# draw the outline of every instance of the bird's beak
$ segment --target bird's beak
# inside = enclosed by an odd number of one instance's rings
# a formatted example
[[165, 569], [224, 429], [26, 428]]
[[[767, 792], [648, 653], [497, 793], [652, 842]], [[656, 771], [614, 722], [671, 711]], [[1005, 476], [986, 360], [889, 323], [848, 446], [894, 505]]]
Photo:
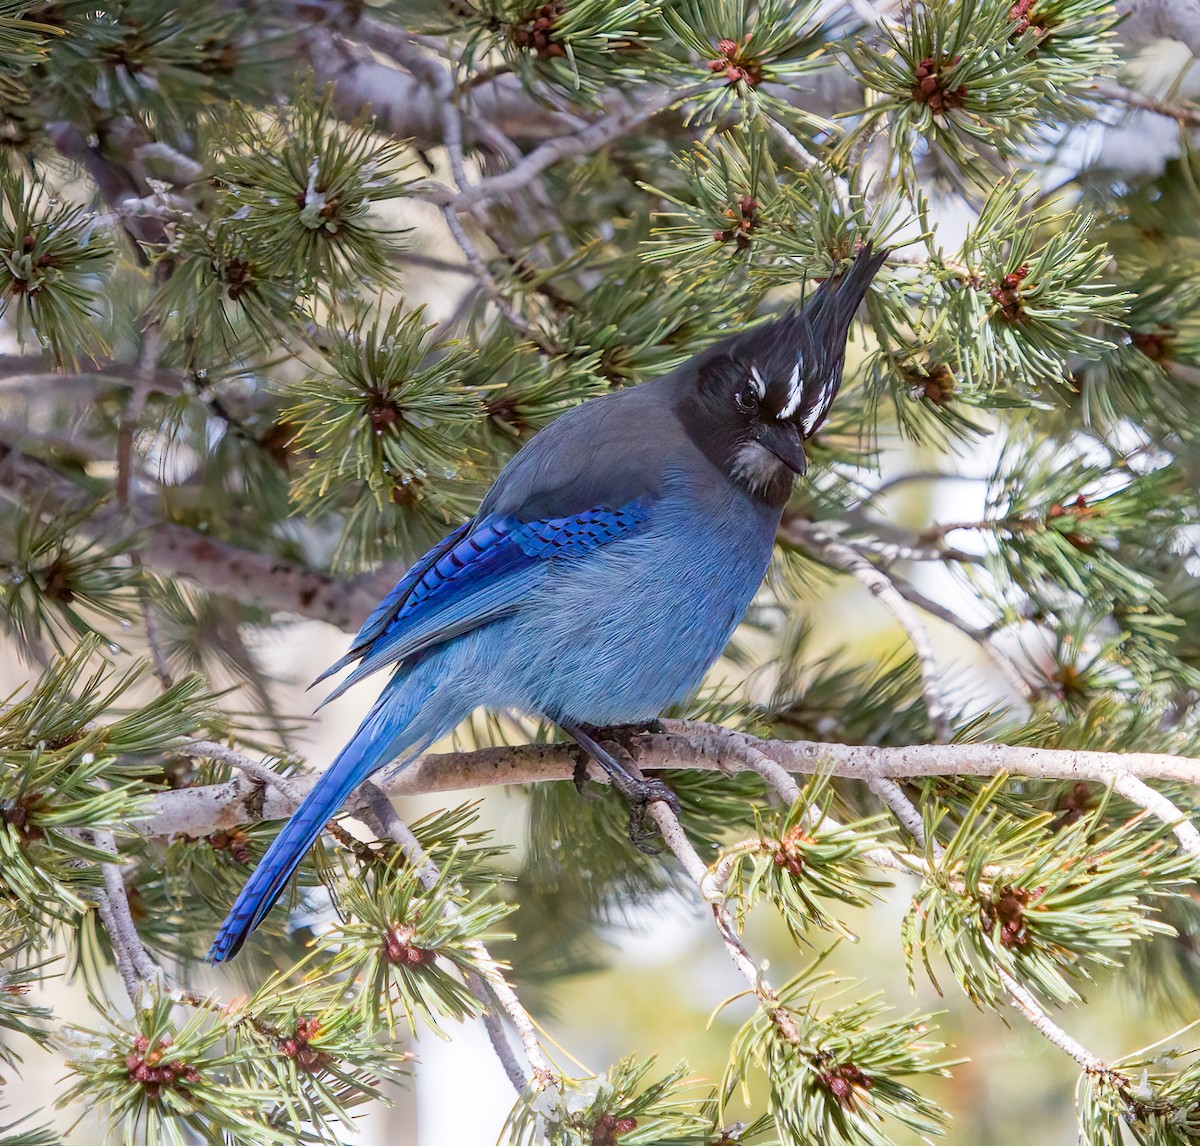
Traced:
[[764, 426], [758, 440], [762, 446], [769, 450], [792, 471], [801, 477], [806, 473], [807, 462], [798, 428], [790, 422], [778, 422]]

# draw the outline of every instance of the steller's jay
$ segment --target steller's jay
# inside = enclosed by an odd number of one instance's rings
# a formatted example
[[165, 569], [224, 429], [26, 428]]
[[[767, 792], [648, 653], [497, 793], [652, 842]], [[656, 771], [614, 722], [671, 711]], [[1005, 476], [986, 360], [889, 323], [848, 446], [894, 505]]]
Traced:
[[353, 789], [391, 761], [409, 762], [479, 707], [522, 710], [552, 720], [613, 775], [614, 782], [632, 801], [672, 798], [664, 785], [635, 780], [594, 739], [597, 727], [652, 723], [666, 707], [691, 695], [726, 644], [761, 583], [792, 482], [807, 467], [803, 444], [825, 418], [840, 384], [849, 325], [885, 255], [865, 243], [843, 277], [826, 280], [800, 309], [722, 340], [664, 377], [582, 403], [542, 430], [504, 467], [475, 515], [415, 563], [369, 617], [346, 654], [325, 676], [358, 662], [333, 696], [387, 665], [393, 674], [369, 714], [272, 843], [233, 906], [208, 954], [215, 963], [232, 957], [271, 908], [306, 851]]

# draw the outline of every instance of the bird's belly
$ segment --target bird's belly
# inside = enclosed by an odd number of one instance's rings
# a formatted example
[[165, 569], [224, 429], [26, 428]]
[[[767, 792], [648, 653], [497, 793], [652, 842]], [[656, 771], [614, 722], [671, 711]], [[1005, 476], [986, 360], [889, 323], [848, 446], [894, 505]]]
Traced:
[[687, 544], [650, 533], [610, 545], [558, 571], [518, 615], [488, 627], [505, 641], [507, 653], [490, 676], [488, 707], [511, 707], [598, 725], [641, 722], [657, 716], [664, 708], [692, 693], [724, 648], [760, 584], [771, 552], [773, 529], [748, 538], [692, 534]]

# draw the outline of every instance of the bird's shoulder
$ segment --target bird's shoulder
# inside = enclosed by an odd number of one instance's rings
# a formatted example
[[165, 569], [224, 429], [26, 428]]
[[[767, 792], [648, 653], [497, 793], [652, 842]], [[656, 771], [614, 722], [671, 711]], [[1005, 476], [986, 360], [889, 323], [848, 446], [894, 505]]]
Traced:
[[524, 521], [565, 517], [602, 507], [616, 509], [631, 503], [652, 501], [661, 494], [671, 472], [695, 450], [679, 422], [660, 379], [596, 398], [566, 412], [532, 438], [502, 470], [480, 507], [480, 518], [494, 513]]

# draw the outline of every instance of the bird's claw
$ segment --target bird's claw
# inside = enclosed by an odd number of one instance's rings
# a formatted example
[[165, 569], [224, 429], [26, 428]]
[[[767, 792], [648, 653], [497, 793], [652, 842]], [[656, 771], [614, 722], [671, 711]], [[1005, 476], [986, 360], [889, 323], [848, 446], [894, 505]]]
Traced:
[[600, 799], [599, 795], [589, 790], [588, 786], [591, 778], [589, 773], [590, 757], [581, 749], [577, 756], [572, 776], [573, 783], [579, 795], [586, 800], [593, 801]]
[[[583, 795], [588, 777], [587, 766], [589, 759], [596, 762], [609, 774], [610, 782], [630, 805], [630, 839], [639, 850], [648, 854], [657, 854], [661, 849], [649, 844], [659, 830], [649, 814], [649, 806], [656, 801], [663, 801], [677, 817], [681, 807], [675, 793], [661, 780], [645, 778], [634, 774], [603, 744], [602, 739], [611, 738], [614, 730], [594, 728], [560, 720], [561, 727], [575, 740], [582, 752], [576, 759], [573, 777], [577, 790]], [[629, 759], [628, 750], [622, 747], [618, 740], [611, 740], [612, 746]], [[645, 732], [642, 726], [628, 726], [635, 733]]]
[[649, 814], [650, 805], [657, 801], [664, 802], [677, 817], [680, 811], [680, 804], [677, 796], [665, 782], [654, 779], [641, 779], [621, 791], [630, 806], [629, 836], [632, 843], [642, 854], [657, 855], [663, 851], [662, 847], [651, 842], [660, 835], [658, 826]]

